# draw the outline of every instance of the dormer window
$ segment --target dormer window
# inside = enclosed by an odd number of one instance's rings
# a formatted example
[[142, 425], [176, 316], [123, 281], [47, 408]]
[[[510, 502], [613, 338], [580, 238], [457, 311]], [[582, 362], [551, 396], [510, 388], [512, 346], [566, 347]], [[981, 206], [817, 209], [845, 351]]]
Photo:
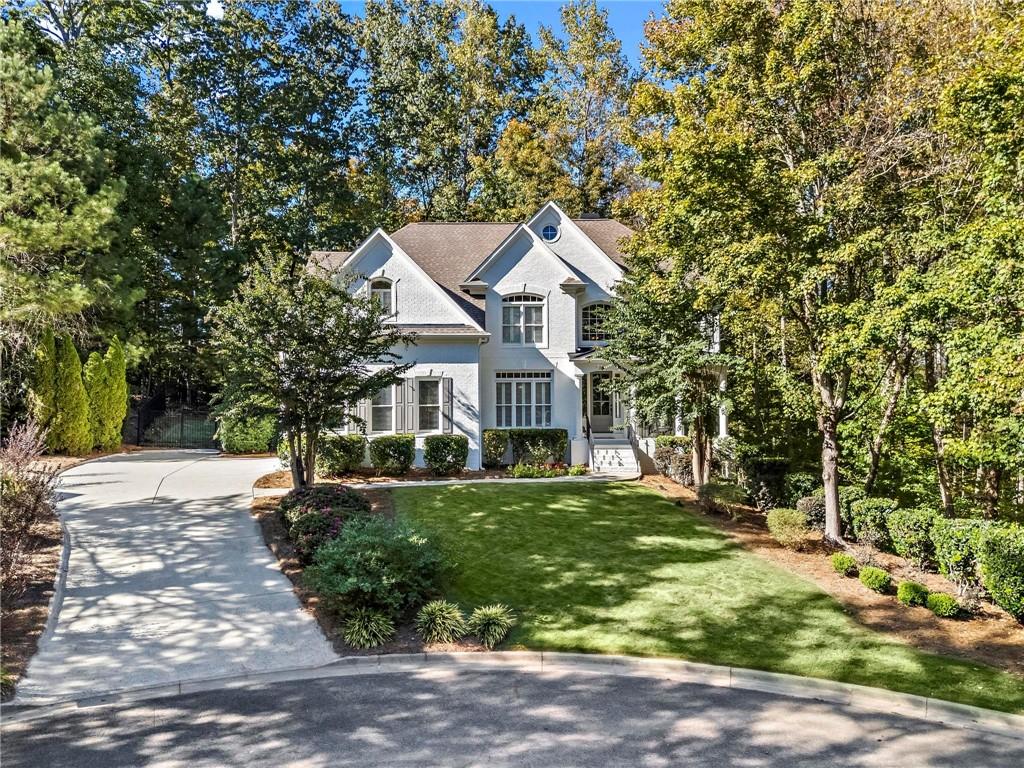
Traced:
[[589, 343], [608, 341], [609, 335], [604, 328], [604, 321], [612, 305], [606, 302], [596, 302], [582, 307], [581, 340]]
[[553, 242], [559, 238], [559, 231], [558, 227], [552, 224], [548, 224], [543, 227], [542, 234], [543, 239], [547, 242]]
[[383, 278], [379, 278], [373, 280], [370, 284], [370, 293], [371, 299], [377, 301], [385, 312], [389, 315], [394, 314], [393, 289], [393, 285], [391, 281]]
[[513, 345], [543, 345], [545, 337], [544, 298], [534, 294], [515, 294], [502, 298], [502, 343]]

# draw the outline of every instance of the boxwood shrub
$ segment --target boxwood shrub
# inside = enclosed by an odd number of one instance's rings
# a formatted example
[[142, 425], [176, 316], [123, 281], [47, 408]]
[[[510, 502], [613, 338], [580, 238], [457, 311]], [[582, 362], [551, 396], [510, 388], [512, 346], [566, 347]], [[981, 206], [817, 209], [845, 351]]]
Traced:
[[851, 520], [853, 533], [859, 541], [870, 544], [882, 550], [890, 550], [892, 546], [887, 523], [888, 517], [898, 506], [898, 502], [892, 499], [884, 498], [866, 498], [851, 503]]
[[427, 436], [424, 441], [424, 462], [434, 475], [456, 474], [462, 471], [466, 466], [469, 450], [468, 438], [464, 435], [445, 434]]
[[952, 618], [957, 616], [961, 612], [961, 607], [956, 598], [951, 595], [944, 593], [932, 593], [927, 596], [926, 605], [935, 615], [946, 618]]
[[482, 436], [483, 446], [483, 465], [488, 468], [495, 468], [500, 467], [509, 443], [509, 430], [503, 429], [485, 429]]
[[897, 592], [897, 600], [907, 606], [918, 606], [925, 605], [929, 594], [929, 590], [925, 585], [909, 580], [898, 583]]
[[871, 566], [866, 566], [860, 569], [859, 576], [859, 580], [866, 586], [874, 591], [881, 593], [886, 592], [891, 588], [891, 577], [887, 572], [879, 568]]
[[513, 429], [508, 431], [512, 449], [513, 463], [560, 463], [565, 461], [568, 444], [568, 432], [564, 429]]
[[326, 477], [335, 477], [348, 473], [357, 468], [365, 461], [367, 440], [362, 434], [322, 435], [319, 441], [316, 469], [317, 474]]
[[1024, 526], [1017, 524], [993, 525], [984, 529], [981, 535], [978, 559], [983, 584], [994, 602], [1019, 619], [1024, 619]]
[[842, 552], [836, 552], [831, 557], [831, 564], [834, 570], [838, 573], [845, 576], [853, 576], [857, 574], [858, 565], [857, 561], [852, 555]]
[[935, 552], [931, 537], [931, 527], [936, 518], [936, 513], [927, 507], [906, 509], [896, 509], [887, 516], [887, 525], [893, 551], [913, 562], [920, 567], [924, 567], [929, 563], [934, 561]]
[[988, 525], [986, 521], [971, 519], [952, 519], [936, 516], [931, 529], [931, 538], [935, 551], [935, 559], [941, 574], [960, 587], [977, 587], [980, 583], [980, 576], [978, 570], [979, 551], [982, 534]]
[[794, 509], [776, 508], [769, 511], [766, 516], [767, 525], [770, 533], [777, 542], [788, 548], [798, 548], [802, 546], [809, 530], [804, 514]]
[[276, 420], [272, 415], [253, 419], [222, 419], [218, 425], [217, 436], [225, 452], [234, 454], [261, 453], [269, 451], [277, 433]]
[[306, 585], [320, 596], [326, 608], [344, 616], [359, 608], [367, 608], [382, 612], [393, 618], [401, 617], [438, 593], [447, 572], [442, 556], [433, 543], [405, 523], [376, 516], [364, 516], [351, 519], [343, 526], [339, 535], [319, 548], [304, 575]]
[[331, 512], [342, 512], [351, 515], [370, 512], [370, 505], [364, 496], [341, 485], [316, 485], [292, 490], [282, 498], [279, 509], [290, 527], [301, 516], [309, 512], [319, 512], [323, 514]]
[[370, 459], [372, 466], [380, 472], [399, 475], [407, 473], [415, 460], [415, 436], [411, 434], [394, 434], [377, 437], [371, 440], [369, 444]]
[[655, 448], [665, 447], [674, 449], [680, 452], [690, 452], [692, 445], [692, 438], [687, 435], [660, 435], [655, 437]]

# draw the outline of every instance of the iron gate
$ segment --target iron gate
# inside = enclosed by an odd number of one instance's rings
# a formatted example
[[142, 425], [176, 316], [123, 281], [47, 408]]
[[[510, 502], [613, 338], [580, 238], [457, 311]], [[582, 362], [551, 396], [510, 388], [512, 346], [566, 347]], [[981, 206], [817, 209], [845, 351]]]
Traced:
[[162, 389], [154, 394], [135, 403], [125, 424], [124, 437], [127, 443], [144, 447], [190, 448], [215, 449], [220, 446], [215, 439], [216, 423], [210, 416], [209, 408], [169, 398]]

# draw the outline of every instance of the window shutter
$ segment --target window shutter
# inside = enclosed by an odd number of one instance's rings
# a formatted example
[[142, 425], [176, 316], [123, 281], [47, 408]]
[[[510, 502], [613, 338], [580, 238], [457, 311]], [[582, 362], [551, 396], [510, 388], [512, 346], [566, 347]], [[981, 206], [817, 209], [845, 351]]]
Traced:
[[406, 432], [414, 432], [416, 428], [415, 408], [417, 399], [416, 388], [416, 379], [407, 379], [405, 382], [406, 391], [405, 400], [405, 419], [404, 428]]
[[370, 399], [362, 399], [357, 402], [356, 415], [363, 420], [363, 424], [358, 427], [358, 431], [364, 431], [369, 432], [370, 430], [369, 416], [370, 410]]
[[406, 385], [405, 380], [400, 380], [394, 387], [395, 394], [394, 413], [395, 422], [394, 427], [396, 433], [402, 433], [406, 431], [405, 424], [406, 424], [405, 399]]
[[447, 378], [442, 378], [442, 388], [443, 392], [442, 407], [442, 420], [444, 433], [453, 433], [453, 379], [449, 377]]

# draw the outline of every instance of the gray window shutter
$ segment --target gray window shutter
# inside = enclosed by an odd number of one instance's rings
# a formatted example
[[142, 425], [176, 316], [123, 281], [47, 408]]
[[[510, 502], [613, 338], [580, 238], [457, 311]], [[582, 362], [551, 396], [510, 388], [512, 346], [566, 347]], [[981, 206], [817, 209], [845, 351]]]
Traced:
[[442, 420], [444, 433], [453, 433], [453, 381], [451, 377], [442, 378], [442, 389], [443, 393], [442, 406]]
[[405, 432], [414, 432], [416, 429], [416, 416], [415, 409], [417, 400], [416, 385], [416, 380], [411, 378], [405, 381], [406, 390], [405, 401]]
[[370, 409], [370, 399], [362, 399], [357, 402], [356, 415], [363, 420], [364, 424], [358, 427], [359, 431], [364, 430], [368, 432], [370, 431], [369, 417]]
[[405, 401], [406, 385], [405, 380], [401, 380], [394, 386], [395, 394], [394, 416], [395, 420], [394, 428], [396, 433], [402, 433], [406, 431], [406, 422]]

